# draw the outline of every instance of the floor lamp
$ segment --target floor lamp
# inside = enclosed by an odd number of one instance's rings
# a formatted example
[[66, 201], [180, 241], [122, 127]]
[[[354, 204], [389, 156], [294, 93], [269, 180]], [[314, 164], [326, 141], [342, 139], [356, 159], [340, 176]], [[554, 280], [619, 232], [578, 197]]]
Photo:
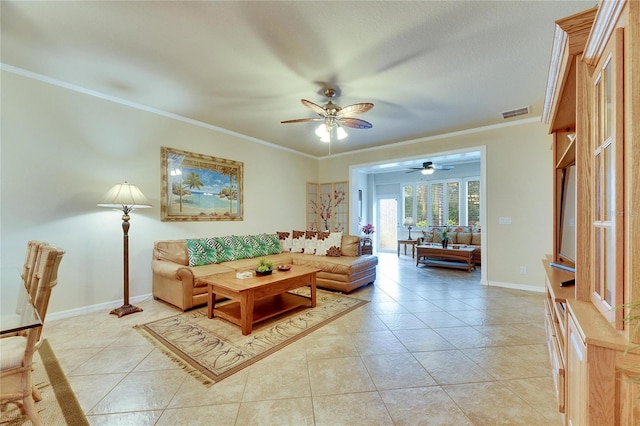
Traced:
[[129, 221], [130, 219], [129, 213], [136, 208], [149, 208], [152, 206], [136, 185], [126, 182], [116, 185], [110, 189], [98, 206], [103, 207], [122, 209], [123, 212], [122, 221], [124, 252], [124, 302], [122, 306], [109, 312], [120, 317], [133, 313], [142, 311], [142, 309], [129, 304], [129, 267], [128, 244], [128, 232], [130, 225]]

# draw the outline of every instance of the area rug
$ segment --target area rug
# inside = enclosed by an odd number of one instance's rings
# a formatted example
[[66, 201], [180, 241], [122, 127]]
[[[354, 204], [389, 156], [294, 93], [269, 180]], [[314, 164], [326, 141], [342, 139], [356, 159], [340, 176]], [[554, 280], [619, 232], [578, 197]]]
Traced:
[[[320, 290], [316, 292], [316, 308], [300, 308], [254, 325], [251, 335], [243, 336], [240, 327], [219, 318], [207, 319], [207, 307], [205, 307], [134, 327], [157, 345], [162, 351], [205, 384], [211, 385], [258, 361], [368, 302], [341, 294]], [[308, 297], [310, 292], [308, 286], [292, 291], [292, 293]]]
[[[32, 381], [39, 390], [43, 400], [36, 403], [36, 407], [43, 423], [47, 425], [89, 425], [87, 420], [60, 366], [56, 357], [47, 340], [43, 340], [38, 350], [34, 355], [33, 360], [34, 369], [32, 373]], [[31, 421], [27, 417], [22, 415], [17, 404], [10, 402], [1, 402], [0, 407], [0, 425], [32, 425]]]

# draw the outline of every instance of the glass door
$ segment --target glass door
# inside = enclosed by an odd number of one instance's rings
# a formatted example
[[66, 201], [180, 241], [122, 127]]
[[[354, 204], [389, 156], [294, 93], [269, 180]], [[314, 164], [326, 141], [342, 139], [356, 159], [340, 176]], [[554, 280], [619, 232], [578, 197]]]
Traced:
[[377, 251], [397, 251], [398, 230], [399, 224], [398, 220], [399, 214], [398, 210], [399, 208], [398, 197], [385, 197], [383, 196], [378, 198], [377, 207], [377, 221], [378, 225], [377, 230]]

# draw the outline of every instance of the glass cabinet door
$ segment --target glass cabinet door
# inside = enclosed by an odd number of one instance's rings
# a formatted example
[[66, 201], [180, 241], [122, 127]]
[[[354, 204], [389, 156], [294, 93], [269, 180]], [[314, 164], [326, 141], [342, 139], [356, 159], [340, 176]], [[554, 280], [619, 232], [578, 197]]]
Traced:
[[621, 320], [624, 313], [620, 306], [623, 302], [623, 228], [623, 201], [622, 136], [622, 32], [615, 32], [594, 72], [592, 82], [592, 96], [593, 120], [592, 125], [593, 179], [592, 183], [594, 204], [592, 225], [595, 262], [591, 300], [609, 321], [615, 324], [615, 328], [624, 328]]

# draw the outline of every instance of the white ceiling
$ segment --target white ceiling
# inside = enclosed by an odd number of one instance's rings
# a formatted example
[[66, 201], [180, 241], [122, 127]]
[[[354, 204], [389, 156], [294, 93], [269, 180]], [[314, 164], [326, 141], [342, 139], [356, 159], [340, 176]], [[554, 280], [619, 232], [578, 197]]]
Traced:
[[339, 91], [336, 103], [342, 106], [360, 102], [374, 102], [375, 108], [359, 117], [372, 123], [374, 128], [365, 130], [348, 129], [349, 138], [331, 144], [331, 154], [340, 153], [505, 122], [500, 112], [530, 105], [531, 113], [518, 119], [541, 115], [555, 20], [595, 6], [596, 1], [511, 1], [255, 1], [83, 1], [1, 2], [1, 61], [5, 70], [21, 73], [30, 72], [90, 91], [187, 118], [318, 157], [327, 156], [330, 148], [313, 134], [317, 123], [281, 124], [282, 120], [317, 116], [299, 102], [301, 98], [324, 105], [323, 86], [333, 86]]

